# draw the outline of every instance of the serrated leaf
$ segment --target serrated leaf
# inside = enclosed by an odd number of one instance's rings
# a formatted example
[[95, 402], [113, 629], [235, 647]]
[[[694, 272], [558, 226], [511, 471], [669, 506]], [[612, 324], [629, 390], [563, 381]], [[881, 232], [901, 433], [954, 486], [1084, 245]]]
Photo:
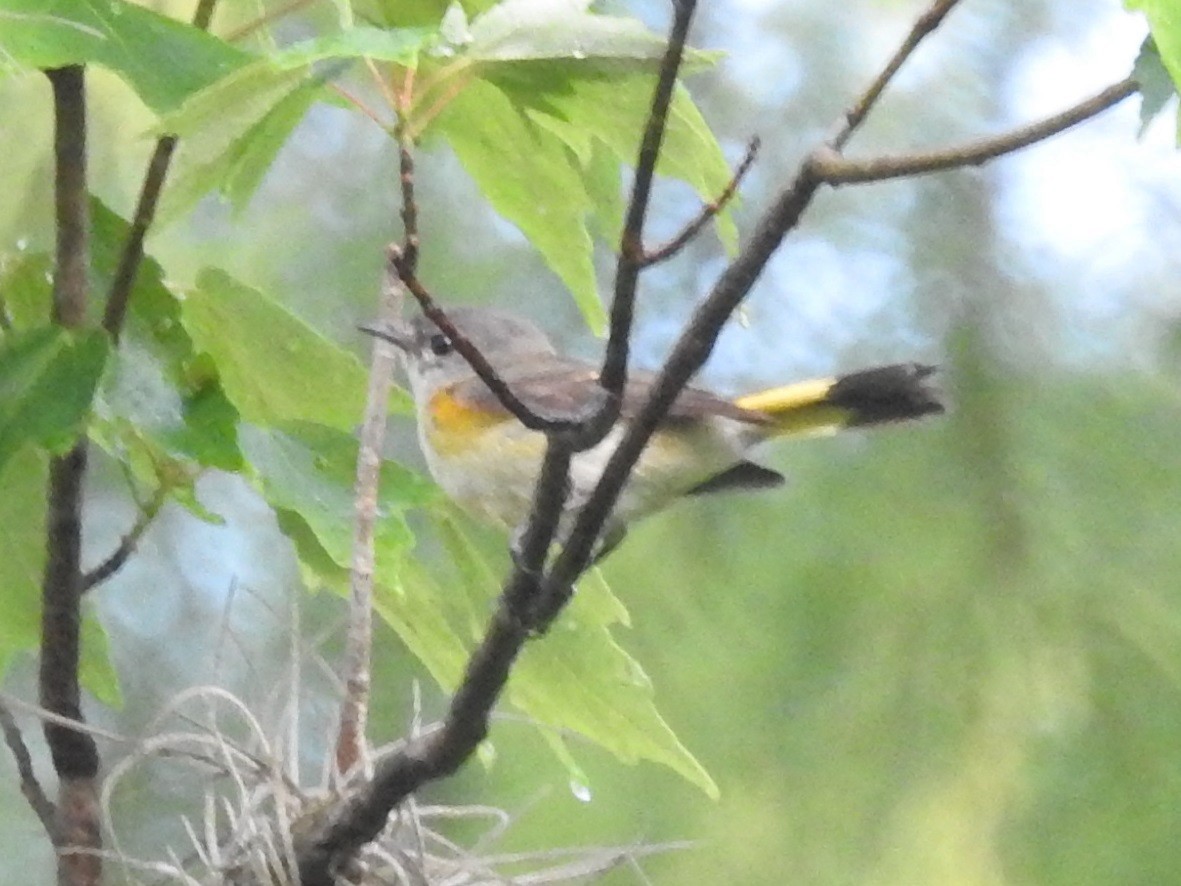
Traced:
[[259, 59], [192, 97], [159, 124], [159, 131], [180, 136], [176, 173], [162, 200], [158, 215], [159, 224], [169, 224], [191, 209], [204, 195], [214, 190], [224, 191], [239, 209], [248, 201], [281, 145], [320, 93], [320, 82], [308, 82], [308, 72], [300, 69], [280, 70], [265, 59]]
[[605, 315], [597, 293], [592, 257], [592, 243], [585, 221], [593, 208], [573, 158], [561, 142], [529, 121], [502, 92], [489, 83], [474, 82], [457, 96], [438, 117], [436, 124], [496, 212], [520, 228], [569, 290], [594, 329], [605, 326]]
[[[647, 760], [667, 766], [714, 798], [718, 795], [716, 784], [678, 739], [654, 707], [652, 685], [638, 662], [617, 644], [611, 635], [612, 628], [629, 623], [626, 609], [595, 570], [580, 581], [577, 593], [549, 634], [526, 645], [506, 689], [509, 702], [540, 724], [558, 731], [572, 730], [596, 743], [625, 762]], [[450, 561], [459, 567], [459, 581], [474, 584], [464, 593], [476, 602], [485, 597], [484, 610], [492, 604], [500, 587], [491, 564], [503, 559], [473, 542], [456, 521], [448, 521]], [[547, 741], [559, 741], [554, 749], [560, 761], [568, 764], [572, 759], [556, 735], [547, 732]], [[571, 770], [572, 780], [584, 780], [576, 765]]]
[[[245, 420], [267, 426], [288, 421], [306, 421], [349, 430], [360, 420], [365, 397], [366, 373], [355, 357], [332, 342], [264, 293], [243, 284], [218, 269], [201, 271], [195, 288], [182, 303], [182, 321], [197, 350], [207, 354], [218, 374], [227, 397]], [[391, 399], [391, 409], [408, 413], [413, 408], [406, 393], [399, 391]]]
[[[177, 171], [160, 207], [159, 220], [166, 225], [193, 207], [208, 191], [219, 190], [237, 210], [245, 206], [288, 137], [315, 101], [325, 97], [323, 83], [347, 68], [351, 62], [364, 57], [413, 67], [419, 51], [434, 38], [433, 30], [423, 29], [384, 30], [360, 27], [302, 42], [244, 65], [191, 97], [178, 109], [161, 120], [157, 131], [181, 137]], [[317, 70], [316, 63], [329, 62]]]
[[[633, 166], [650, 110], [653, 79], [644, 73], [574, 74], [569, 63], [540, 63], [532, 65], [504, 66], [488, 74], [518, 108], [527, 108], [531, 119], [550, 118], [549, 128], [579, 155], [587, 137], [606, 145], [620, 166]], [[678, 86], [673, 96], [656, 172], [688, 183], [705, 203], [715, 200], [728, 183], [732, 174], [718, 143], [685, 89]], [[737, 244], [737, 234], [730, 212], [722, 212], [715, 223], [720, 237], [729, 250]]]
[[5, 0], [0, 13], [0, 64], [37, 70], [71, 64], [98, 64], [115, 72], [135, 90], [145, 104], [160, 114], [177, 106], [184, 98], [224, 76], [250, 57], [246, 53], [201, 30], [123, 0]]
[[1142, 137], [1152, 121], [1161, 111], [1169, 99], [1177, 95], [1177, 90], [1163, 64], [1152, 37], [1147, 37], [1143, 43], [1133, 68], [1133, 76], [1139, 87], [1141, 101], [1138, 137]]
[[[593, 215], [599, 227], [615, 230], [620, 204], [617, 182], [623, 167], [634, 165], [651, 104], [654, 79], [649, 66], [605, 65], [574, 58], [548, 58], [540, 60], [476, 61], [470, 66], [454, 65], [454, 78], [468, 78], [431, 123], [422, 115], [412, 126], [427, 126], [443, 135], [496, 211], [517, 225], [571, 292], [593, 329], [602, 330], [605, 320], [594, 277], [592, 243], [586, 224]], [[732, 175], [718, 144], [683, 87], [674, 92], [657, 172], [687, 182], [706, 203], [717, 199]], [[715, 224], [725, 247], [734, 249], [738, 235], [729, 211], [719, 214]], [[422, 106], [438, 111], [438, 82], [421, 97]]]
[[[358, 442], [352, 434], [309, 423], [287, 423], [279, 427], [266, 429], [248, 426], [242, 429], [242, 446], [265, 498], [276, 510], [294, 512], [306, 523], [327, 555], [340, 567], [348, 568], [352, 561], [354, 487]], [[424, 503], [436, 494], [433, 486], [392, 462], [385, 462], [382, 467], [378, 506], [381, 514], [375, 534], [375, 544], [386, 556], [393, 556], [411, 545], [412, 537], [402, 515], [406, 508]]]
[[[153, 475], [159, 470], [189, 475], [187, 483], [173, 485], [173, 493], [189, 502], [194, 500], [187, 492], [200, 467], [239, 470], [243, 461], [236, 442], [237, 413], [221, 388], [216, 368], [198, 357], [182, 321], [180, 299], [163, 281], [163, 270], [151, 256], [144, 255], [134, 284], [119, 348], [99, 393], [103, 415], [124, 420], [111, 425], [120, 429], [115, 438], [133, 434], [143, 440], [129, 440], [130, 447], [149, 446], [157, 463]], [[109, 291], [130, 225], [98, 200], [91, 200], [92, 278], [97, 289]], [[109, 453], [125, 463], [118, 439], [106, 439]], [[191, 460], [197, 464], [180, 467], [178, 459]]]
[[374, 589], [374, 606], [377, 613], [396, 633], [413, 655], [420, 660], [440, 686], [454, 687], [460, 680], [469, 655], [469, 646], [454, 627], [452, 589], [443, 587], [411, 557], [380, 558]]
[[97, 329], [74, 334], [58, 327], [44, 327], [9, 334], [0, 339], [0, 467], [22, 446], [29, 444], [55, 449], [65, 448], [74, 441], [91, 409], [94, 393], [105, 366], [110, 349], [106, 335]]

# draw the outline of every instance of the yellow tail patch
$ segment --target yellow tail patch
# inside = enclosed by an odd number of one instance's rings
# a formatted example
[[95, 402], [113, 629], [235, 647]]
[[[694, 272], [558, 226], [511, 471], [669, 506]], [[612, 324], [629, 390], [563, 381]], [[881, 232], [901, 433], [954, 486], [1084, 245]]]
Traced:
[[769, 436], [783, 436], [834, 433], [847, 425], [850, 418], [849, 410], [831, 404], [828, 399], [836, 378], [811, 380], [761, 391], [738, 398], [734, 403], [742, 408], [764, 413], [772, 418], [772, 429]]

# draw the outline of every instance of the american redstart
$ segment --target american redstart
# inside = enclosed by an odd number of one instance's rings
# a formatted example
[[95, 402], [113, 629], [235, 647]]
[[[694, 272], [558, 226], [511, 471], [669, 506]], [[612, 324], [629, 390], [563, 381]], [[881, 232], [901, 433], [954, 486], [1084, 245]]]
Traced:
[[[773, 438], [813, 435], [916, 418], [944, 411], [937, 392], [929, 385], [933, 367], [910, 362], [773, 388], [731, 400], [699, 388], [686, 387], [637, 463], [604, 533], [600, 556], [616, 544], [631, 521], [662, 508], [681, 497], [735, 489], [756, 489], [781, 485], [784, 476], [746, 458], [751, 447]], [[544, 434], [527, 429], [502, 404], [454, 348], [452, 342], [427, 317], [418, 316], [398, 328], [362, 327], [401, 349], [416, 407], [420, 443], [433, 478], [451, 498], [475, 515], [516, 529], [526, 520], [545, 445]], [[459, 331], [471, 341], [524, 404], [545, 416], [578, 416], [587, 402], [597, 402], [598, 366], [558, 354], [546, 335], [530, 321], [502, 310], [469, 307], [452, 309], [448, 315]], [[573, 457], [567, 516], [580, 506], [596, 483], [627, 422], [638, 411], [656, 377], [652, 372], [629, 371], [619, 421], [599, 445]]]

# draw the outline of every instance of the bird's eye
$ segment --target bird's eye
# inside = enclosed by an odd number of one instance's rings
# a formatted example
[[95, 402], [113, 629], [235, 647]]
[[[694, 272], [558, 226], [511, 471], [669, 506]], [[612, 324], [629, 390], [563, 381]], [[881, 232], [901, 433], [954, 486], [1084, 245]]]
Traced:
[[430, 349], [434, 355], [442, 357], [452, 352], [453, 348], [451, 343], [443, 333], [436, 333], [430, 337], [429, 342]]

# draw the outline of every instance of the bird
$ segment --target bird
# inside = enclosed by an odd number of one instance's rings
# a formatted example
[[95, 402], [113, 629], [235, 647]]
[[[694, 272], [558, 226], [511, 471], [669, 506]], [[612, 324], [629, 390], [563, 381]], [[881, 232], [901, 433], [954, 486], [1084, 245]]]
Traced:
[[[778, 386], [732, 398], [692, 385], [681, 391], [637, 462], [602, 533], [595, 557], [599, 561], [619, 544], [631, 524], [682, 499], [730, 491], [763, 489], [784, 484], [784, 475], [753, 460], [752, 450], [770, 441], [919, 419], [944, 412], [941, 395], [932, 382], [935, 366], [908, 362], [873, 367], [841, 375]], [[432, 477], [450, 498], [478, 518], [520, 531], [530, 512], [534, 485], [541, 469], [546, 434], [526, 427], [503, 404], [456, 349], [455, 343], [428, 318], [419, 314], [408, 321], [361, 328], [395, 345], [401, 352], [415, 406], [419, 442]], [[529, 319], [505, 310], [486, 307], [458, 307], [447, 312], [454, 326], [482, 355], [525, 407], [542, 416], [578, 418], [588, 405], [601, 401], [600, 366], [559, 353], [543, 330]], [[623, 388], [619, 419], [599, 444], [572, 456], [568, 493], [556, 538], [560, 539], [602, 475], [605, 466], [652, 387], [656, 374], [632, 369]]]

